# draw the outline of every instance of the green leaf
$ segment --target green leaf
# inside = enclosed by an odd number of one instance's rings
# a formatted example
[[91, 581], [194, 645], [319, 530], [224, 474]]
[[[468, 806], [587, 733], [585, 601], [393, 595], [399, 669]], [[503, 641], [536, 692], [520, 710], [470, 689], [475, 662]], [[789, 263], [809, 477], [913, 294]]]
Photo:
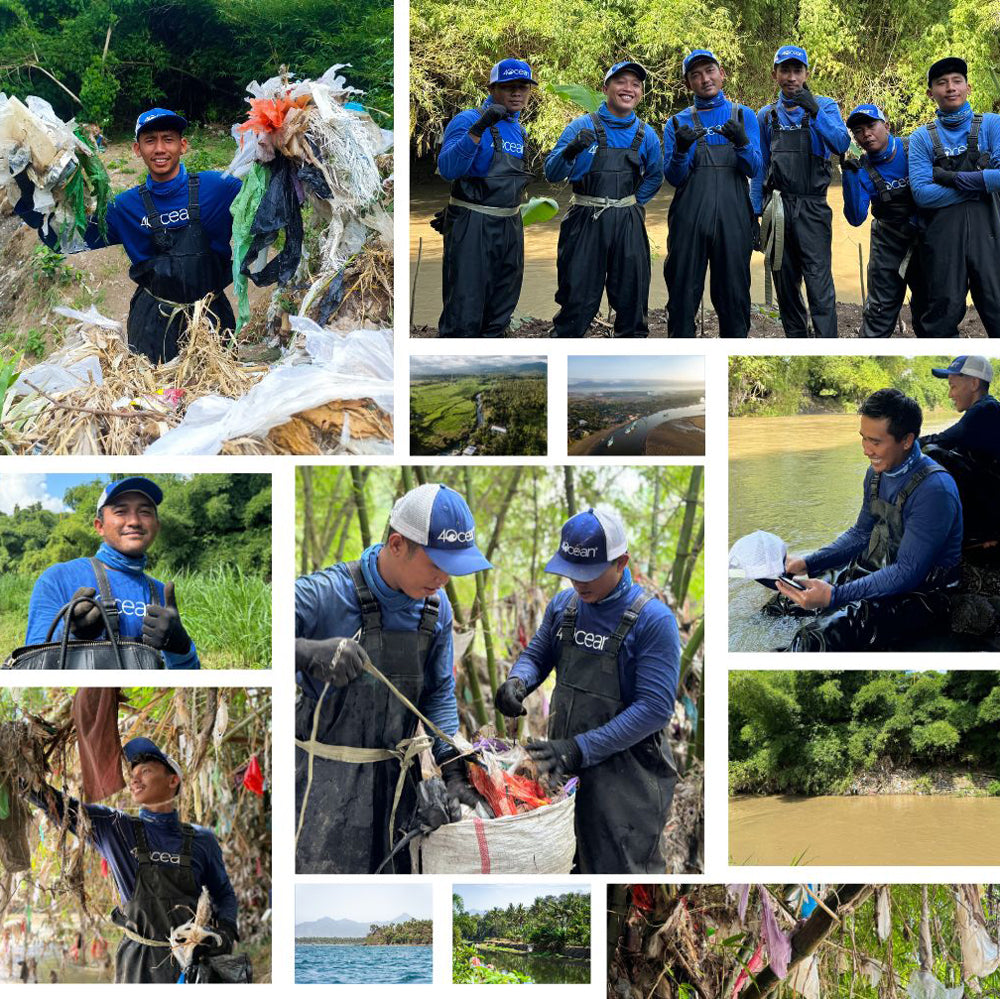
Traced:
[[596, 113], [604, 99], [601, 93], [583, 85], [570, 83], [571, 84], [547, 84], [544, 89], [579, 106], [588, 113]]

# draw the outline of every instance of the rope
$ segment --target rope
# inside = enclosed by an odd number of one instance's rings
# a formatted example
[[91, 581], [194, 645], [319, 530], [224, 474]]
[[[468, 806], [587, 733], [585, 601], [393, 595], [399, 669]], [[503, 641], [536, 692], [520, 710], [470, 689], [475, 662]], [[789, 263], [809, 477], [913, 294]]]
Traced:
[[595, 220], [608, 208], [622, 208], [637, 204], [636, 195], [631, 195], [618, 199], [590, 196], [579, 194], [572, 194], [569, 205], [577, 205], [587, 207], [592, 207], [599, 209], [591, 214]]
[[761, 239], [765, 262], [764, 274], [765, 278], [765, 304], [770, 308], [773, 300], [773, 281], [772, 272], [780, 270], [782, 265], [784, 248], [784, 230], [785, 224], [783, 202], [780, 192], [774, 190], [763, 210], [761, 220]]
[[473, 203], [452, 197], [449, 197], [449, 205], [468, 209], [484, 215], [495, 217], [513, 217], [520, 214], [520, 207], [509, 208], [486, 206]]
[[161, 948], [170, 948], [171, 944], [167, 941], [148, 938], [141, 935], [126, 926], [123, 925], [119, 927], [125, 936], [138, 943], [147, 946]]
[[[304, 821], [305, 812], [312, 786], [314, 769], [314, 754], [310, 752], [307, 767], [307, 783], [298, 819], [295, 840], [295, 848], [297, 852], [299, 839]], [[326, 683], [314, 709], [310, 743], [315, 743], [319, 722], [321, 706], [331, 685]]]

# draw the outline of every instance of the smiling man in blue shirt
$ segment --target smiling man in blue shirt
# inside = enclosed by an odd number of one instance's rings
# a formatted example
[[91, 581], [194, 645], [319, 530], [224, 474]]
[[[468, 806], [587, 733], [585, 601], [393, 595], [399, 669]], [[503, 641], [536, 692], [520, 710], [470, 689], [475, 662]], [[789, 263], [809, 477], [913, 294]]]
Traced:
[[578, 117], [567, 126], [545, 163], [545, 177], [552, 182], [570, 179], [573, 189], [571, 207], [561, 223], [557, 256], [558, 287], [555, 301], [562, 307], [553, 320], [555, 337], [583, 337], [597, 313], [606, 287], [610, 307], [615, 311], [615, 337], [648, 337], [648, 299], [650, 280], [650, 252], [643, 206], [656, 194], [662, 182], [662, 154], [656, 132], [637, 117], [635, 110], [642, 99], [648, 72], [638, 63], [623, 60], [608, 68], [602, 85], [606, 100], [595, 113]]
[[[427, 483], [407, 492], [393, 507], [387, 541], [367, 548], [356, 561], [341, 563], [296, 580], [295, 658], [298, 693], [296, 712], [296, 870], [300, 873], [374, 873], [405, 833], [414, 813], [420, 768], [414, 736], [419, 719], [383, 683], [364, 668], [370, 660], [438, 729], [451, 737], [459, 730], [453, 667], [452, 610], [444, 589], [451, 575], [465, 575], [492, 568], [475, 544], [475, 523], [465, 499], [444, 485]], [[468, 782], [464, 763], [442, 739], [435, 739], [432, 749], [451, 797], [474, 807], [479, 799]], [[387, 873], [410, 873], [409, 855], [396, 854]], [[358, 762], [355, 750], [365, 750], [370, 759]]]
[[559, 776], [578, 773], [580, 782], [575, 804], [578, 873], [664, 873], [660, 841], [669, 813], [677, 777], [665, 731], [673, 714], [680, 659], [679, 636], [673, 612], [632, 580], [624, 525], [613, 510], [591, 509], [571, 517], [563, 526], [558, 551], [545, 567], [547, 572], [567, 577], [572, 585], [551, 599], [539, 628], [494, 696], [496, 707], [509, 718], [525, 714], [523, 700], [555, 670], [556, 684], [550, 707], [547, 739], [526, 744], [541, 770]]
[[[804, 557], [786, 558], [786, 572], [806, 575], [797, 588], [779, 578], [775, 583], [779, 592], [805, 611], [818, 611], [820, 615], [799, 629], [791, 645], [791, 651], [859, 651], [877, 649], [901, 650], [947, 627], [948, 609], [947, 590], [959, 582], [963, 526], [962, 507], [955, 481], [941, 466], [921, 453], [918, 437], [923, 419], [919, 404], [896, 389], [882, 389], [869, 396], [859, 408], [861, 445], [870, 465], [864, 477], [862, 505], [856, 523], [826, 547]], [[815, 577], [822, 571], [844, 569], [832, 582]]]
[[237, 900], [226, 871], [219, 844], [211, 829], [181, 822], [175, 803], [184, 776], [178, 764], [146, 737], [134, 737], [122, 748], [130, 769], [129, 785], [133, 801], [141, 808], [136, 816], [104, 805], [84, 804], [48, 786], [28, 794], [28, 799], [58, 825], [68, 810], [68, 828], [78, 834], [81, 809], [86, 813], [88, 840], [108, 864], [120, 902], [110, 919], [124, 934], [115, 956], [115, 981], [119, 983], [176, 983], [183, 970], [173, 958], [168, 944], [171, 930], [191, 919], [203, 887], [208, 888], [213, 908], [213, 924], [209, 928], [221, 938], [201, 946], [195, 958], [229, 953], [238, 939]]
[[[146, 553], [160, 531], [158, 508], [164, 497], [161, 488], [150, 479], [136, 476], [113, 482], [98, 499], [94, 528], [102, 541], [93, 558], [80, 558], [48, 567], [36, 582], [30, 598], [26, 645], [43, 644], [50, 625], [63, 605], [80, 596], [97, 598], [103, 582], [108, 586], [121, 638], [140, 640], [145, 644], [160, 651], [167, 669], [199, 669], [200, 664], [195, 646], [185, 630], [176, 605], [173, 582], [164, 583], [145, 575]], [[99, 608], [92, 603], [77, 603], [70, 625], [72, 639], [93, 641], [107, 638]], [[57, 641], [63, 632], [61, 624], [52, 637]]]
[[[188, 123], [182, 116], [161, 108], [152, 108], [137, 117], [133, 153], [142, 159], [149, 173], [145, 182], [118, 195], [107, 210], [107, 240], [102, 237], [96, 219], [92, 219], [83, 238], [88, 250], [121, 243], [131, 263], [129, 277], [139, 285], [131, 300], [127, 331], [130, 349], [158, 363], [170, 360], [178, 354], [177, 337], [186, 328], [183, 317], [191, 311], [185, 308], [210, 293], [214, 295], [210, 309], [220, 329], [234, 330], [236, 321], [224, 290], [232, 280], [231, 254], [232, 218], [229, 208], [241, 189], [241, 181], [212, 170], [189, 175], [181, 160], [189, 145], [183, 135]], [[17, 177], [23, 194], [14, 210], [30, 225], [40, 230], [44, 218], [33, 210], [31, 184], [23, 173]], [[58, 234], [50, 228], [47, 234], [39, 232], [40, 237], [49, 247], [58, 248]]]

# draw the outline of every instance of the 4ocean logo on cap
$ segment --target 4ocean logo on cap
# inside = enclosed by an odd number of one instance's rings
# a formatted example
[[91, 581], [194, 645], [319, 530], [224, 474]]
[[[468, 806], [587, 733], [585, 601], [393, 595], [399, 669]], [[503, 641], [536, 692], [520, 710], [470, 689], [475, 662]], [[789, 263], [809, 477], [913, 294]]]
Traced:
[[445, 528], [437, 536], [437, 540], [449, 543], [466, 543], [473, 542], [475, 538], [475, 532], [474, 528], [466, 531], [458, 531], [452, 528]]
[[566, 541], [563, 541], [560, 546], [561, 551], [568, 555], [584, 558], [591, 558], [596, 557], [598, 550], [596, 546], [592, 547], [583, 547], [571, 545]]

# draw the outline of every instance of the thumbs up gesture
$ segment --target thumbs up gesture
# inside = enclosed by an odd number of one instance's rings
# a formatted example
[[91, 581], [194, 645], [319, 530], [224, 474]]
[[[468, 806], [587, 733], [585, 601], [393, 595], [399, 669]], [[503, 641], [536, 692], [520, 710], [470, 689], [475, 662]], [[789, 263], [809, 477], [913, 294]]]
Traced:
[[179, 654], [187, 653], [190, 649], [191, 641], [181, 622], [175, 599], [174, 582], [166, 582], [164, 586], [164, 606], [147, 604], [142, 629], [142, 642], [158, 650]]

